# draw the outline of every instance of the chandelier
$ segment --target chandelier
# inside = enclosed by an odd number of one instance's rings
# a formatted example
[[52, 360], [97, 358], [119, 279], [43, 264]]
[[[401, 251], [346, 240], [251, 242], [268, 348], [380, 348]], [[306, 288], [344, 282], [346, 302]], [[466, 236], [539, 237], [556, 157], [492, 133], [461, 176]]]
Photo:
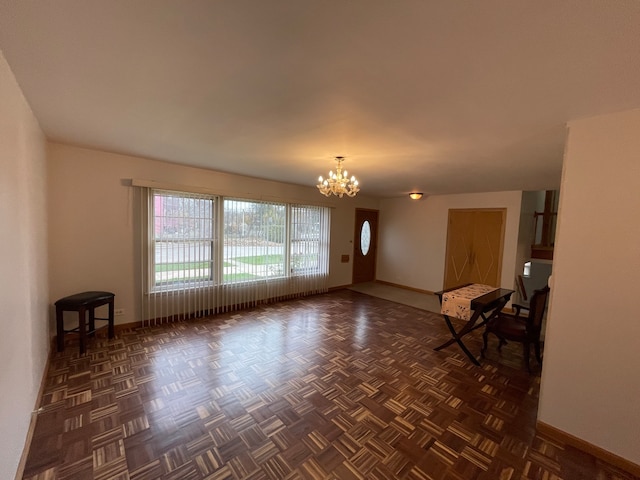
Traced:
[[322, 194], [328, 197], [332, 194], [342, 198], [344, 194], [350, 197], [354, 197], [360, 189], [357, 181], [353, 175], [349, 180], [347, 171], [342, 169], [342, 162], [344, 161], [344, 157], [339, 156], [335, 158], [338, 164], [335, 174], [332, 170], [329, 173], [329, 178], [325, 179], [321, 176], [319, 178], [319, 182], [316, 186]]

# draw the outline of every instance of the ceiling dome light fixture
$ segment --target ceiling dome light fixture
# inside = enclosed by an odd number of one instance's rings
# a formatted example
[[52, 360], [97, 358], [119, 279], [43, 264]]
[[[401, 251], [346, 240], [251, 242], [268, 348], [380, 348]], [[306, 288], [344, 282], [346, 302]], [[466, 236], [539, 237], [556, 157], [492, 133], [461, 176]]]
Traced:
[[423, 197], [423, 193], [421, 192], [413, 192], [409, 194], [409, 195], [412, 200], [418, 200], [422, 198]]
[[328, 197], [332, 194], [342, 198], [344, 194], [350, 197], [354, 197], [360, 189], [358, 183], [354, 175], [349, 180], [347, 171], [342, 169], [342, 163], [345, 157], [339, 156], [335, 158], [338, 163], [335, 174], [333, 171], [329, 171], [329, 176], [326, 180], [320, 175], [317, 187], [322, 194]]

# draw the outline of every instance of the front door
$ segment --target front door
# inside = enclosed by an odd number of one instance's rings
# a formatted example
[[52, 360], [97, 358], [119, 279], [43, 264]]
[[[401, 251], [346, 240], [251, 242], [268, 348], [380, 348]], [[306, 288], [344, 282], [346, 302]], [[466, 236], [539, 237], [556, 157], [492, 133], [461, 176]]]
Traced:
[[377, 243], [378, 219], [378, 210], [356, 209], [355, 216], [355, 226], [353, 264], [353, 284], [372, 281], [375, 281], [376, 265]]

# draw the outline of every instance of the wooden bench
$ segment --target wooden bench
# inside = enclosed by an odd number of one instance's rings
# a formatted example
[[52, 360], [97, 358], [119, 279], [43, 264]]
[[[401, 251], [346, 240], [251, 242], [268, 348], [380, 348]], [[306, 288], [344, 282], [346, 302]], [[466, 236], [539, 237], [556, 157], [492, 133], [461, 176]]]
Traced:
[[[84, 354], [86, 349], [86, 336], [93, 336], [96, 331], [107, 326], [109, 339], [114, 338], [114, 300], [115, 296], [112, 292], [96, 291], [88, 291], [62, 298], [55, 302], [56, 312], [57, 344], [57, 349], [59, 352], [64, 350], [64, 334], [70, 332], [75, 332], [79, 334], [80, 354]], [[68, 330], [64, 330], [64, 311], [74, 311], [78, 312], [78, 327]], [[95, 308], [108, 304], [108, 318], [97, 318], [95, 315]], [[97, 329], [95, 325], [95, 320], [108, 322], [107, 324]], [[89, 312], [88, 329], [86, 314], [87, 310]]]

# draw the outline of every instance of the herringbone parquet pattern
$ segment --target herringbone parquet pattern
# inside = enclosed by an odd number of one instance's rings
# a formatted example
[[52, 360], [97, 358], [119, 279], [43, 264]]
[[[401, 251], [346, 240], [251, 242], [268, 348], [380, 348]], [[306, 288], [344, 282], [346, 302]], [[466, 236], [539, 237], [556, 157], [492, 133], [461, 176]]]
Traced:
[[[539, 379], [524, 372], [519, 346], [507, 346], [499, 356], [493, 343], [482, 367], [473, 367], [455, 345], [439, 353], [431, 349], [449, 337], [441, 316], [347, 290], [218, 316], [199, 321], [125, 331], [110, 341], [98, 337], [89, 343], [87, 356], [80, 357], [75, 344], [52, 356], [46, 387], [25, 469], [24, 479], [271, 479], [576, 479], [580, 478], [621, 479], [633, 478], [589, 456], [536, 434], [535, 425]], [[480, 330], [466, 343], [473, 351], [480, 352]]]

